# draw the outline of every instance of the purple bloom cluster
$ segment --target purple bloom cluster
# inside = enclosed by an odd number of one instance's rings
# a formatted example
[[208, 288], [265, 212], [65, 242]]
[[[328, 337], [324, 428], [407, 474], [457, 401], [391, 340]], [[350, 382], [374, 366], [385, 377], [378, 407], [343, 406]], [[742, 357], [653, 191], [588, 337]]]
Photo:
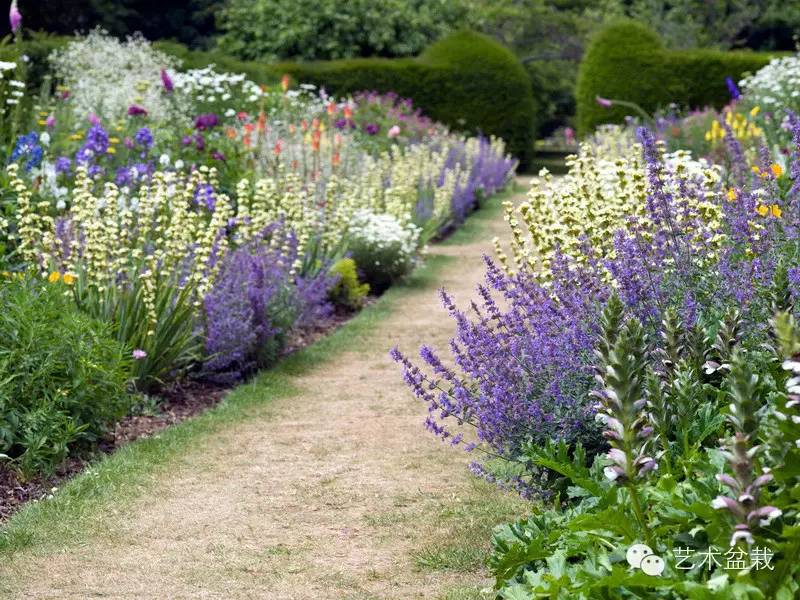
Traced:
[[314, 277], [303, 278], [293, 274], [292, 266], [297, 258], [297, 239], [278, 222], [264, 230], [253, 240], [227, 255], [223, 261], [213, 287], [204, 299], [207, 359], [204, 365], [205, 377], [220, 382], [233, 382], [276, 359], [286, 333], [296, 327], [310, 326], [329, 315], [331, 308], [327, 300], [327, 293], [336, 280], [323, 273]]
[[[725, 246], [715, 254], [712, 250], [712, 234], [688, 199], [708, 199], [704, 181], [674, 177], [665, 169], [654, 136], [644, 128], [637, 133], [644, 149], [647, 176], [646, 219], [631, 218], [614, 236], [614, 255], [602, 256], [585, 241], [581, 256], [571, 257], [555, 254], [548, 283], [526, 271], [513, 275], [504, 273], [487, 258], [487, 284], [478, 288], [480, 304], [473, 302], [469, 313], [457, 309], [447, 293], [442, 294], [444, 305], [456, 322], [457, 332], [449, 347], [456, 367], [450, 369], [429, 346], [419, 351], [427, 372], [396, 350], [391, 354], [402, 366], [406, 383], [428, 406], [427, 429], [454, 444], [463, 444], [462, 428], [469, 424], [475, 436], [465, 448], [486, 450], [490, 456], [521, 463], [529, 476], [536, 473], [526, 461], [525, 448], [554, 439], [577, 440], [598, 452], [604, 444], [595, 423], [589, 394], [594, 386], [590, 368], [600, 314], [611, 291], [603, 275], [612, 273], [620, 299], [641, 321], [652, 340], [658, 340], [665, 310], [675, 308], [689, 327], [698, 320], [718, 317], [729, 306], [739, 307], [747, 335], [762, 336], [772, 310], [768, 300], [780, 255], [797, 257], [800, 227], [794, 225], [800, 216], [800, 188], [782, 194], [771, 178], [754, 175], [739, 152], [732, 148], [730, 175], [741, 182], [737, 202], [723, 201], [723, 231], [727, 234]], [[781, 204], [783, 219], [760, 217], [755, 207], [764, 202]], [[800, 293], [800, 274], [790, 268], [787, 276], [792, 293]], [[485, 463], [475, 465], [473, 470], [497, 481]], [[724, 198], [727, 183], [723, 181], [718, 198]], [[793, 120], [799, 143], [800, 120]], [[493, 297], [494, 293], [503, 297], [502, 306]], [[520, 489], [517, 477], [511, 484]]]

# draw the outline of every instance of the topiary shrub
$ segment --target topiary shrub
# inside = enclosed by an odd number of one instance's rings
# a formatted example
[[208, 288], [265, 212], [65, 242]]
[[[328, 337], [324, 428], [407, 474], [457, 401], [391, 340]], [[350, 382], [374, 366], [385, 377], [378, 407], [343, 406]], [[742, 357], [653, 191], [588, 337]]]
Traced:
[[409, 98], [427, 115], [457, 130], [501, 137], [505, 140], [510, 153], [519, 159], [523, 166], [530, 160], [537, 127], [537, 112], [527, 72], [511, 51], [486, 36], [468, 30], [449, 35], [431, 46], [416, 59], [355, 59], [302, 63], [280, 63], [274, 66], [276, 72], [288, 73], [297, 81], [321, 86], [334, 95], [344, 95], [363, 90], [392, 91]]
[[630, 20], [619, 20], [602, 29], [590, 43], [579, 70], [576, 94], [578, 132], [582, 135], [589, 133], [599, 124], [623, 121], [631, 110], [617, 105], [607, 109], [596, 102], [597, 96], [637, 103], [646, 111], [652, 112], [673, 102], [688, 108], [709, 106], [722, 107], [730, 98], [724, 78], [730, 77], [738, 81], [744, 73], [757, 70], [766, 64], [773, 55], [746, 51], [726, 52], [706, 49], [682, 51], [673, 51], [665, 49], [659, 36], [644, 24]]

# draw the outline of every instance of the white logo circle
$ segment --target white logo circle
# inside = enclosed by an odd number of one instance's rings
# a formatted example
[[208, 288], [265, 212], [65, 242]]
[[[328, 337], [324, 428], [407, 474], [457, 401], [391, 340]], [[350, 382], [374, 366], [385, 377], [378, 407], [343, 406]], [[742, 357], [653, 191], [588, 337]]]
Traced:
[[634, 568], [639, 568], [644, 557], [649, 555], [653, 555], [653, 550], [645, 544], [634, 544], [628, 548], [626, 555], [627, 562]]
[[641, 560], [640, 567], [645, 574], [652, 576], [658, 576], [662, 574], [665, 568], [664, 560], [660, 557], [652, 554], [646, 556]]

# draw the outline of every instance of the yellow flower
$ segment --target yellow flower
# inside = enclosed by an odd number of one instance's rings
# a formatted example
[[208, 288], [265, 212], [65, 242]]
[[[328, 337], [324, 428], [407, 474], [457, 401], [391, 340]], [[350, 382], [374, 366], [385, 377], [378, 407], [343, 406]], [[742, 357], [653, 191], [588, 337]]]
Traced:
[[110, 137], [108, 141], [112, 144], [118, 144], [120, 140], [116, 137]]
[[756, 117], [760, 110], [760, 107], [758, 106], [754, 106], [749, 112], [750, 116], [752, 117]]
[[65, 273], [63, 276], [63, 282], [68, 285], [73, 285], [74, 281], [75, 282], [76, 278], [73, 274], [69, 273]]
[[107, 153], [110, 154], [115, 154], [116, 152], [116, 148], [112, 146], [111, 146], [107, 149]]
[[42, 119], [40, 119], [36, 122], [41, 126], [45, 126], [47, 124], [46, 120]]
[[761, 172], [759, 168], [759, 167], [754, 165], [752, 168], [751, 167], [753, 173], [758, 174]]
[[61, 274], [57, 271], [52, 271], [48, 277], [48, 281], [51, 283], [54, 283], [60, 280]]
[[779, 218], [781, 217], [782, 211], [779, 205], [775, 204], [774, 203], [771, 207], [771, 213], [773, 217]]
[[735, 201], [737, 196], [736, 191], [732, 188], [730, 188], [727, 193], [727, 198], [729, 202], [731, 202]]
[[783, 170], [780, 164], [776, 163], [773, 163], [770, 168], [771, 168], [772, 172], [775, 176], [777, 178], [781, 177], [783, 173]]

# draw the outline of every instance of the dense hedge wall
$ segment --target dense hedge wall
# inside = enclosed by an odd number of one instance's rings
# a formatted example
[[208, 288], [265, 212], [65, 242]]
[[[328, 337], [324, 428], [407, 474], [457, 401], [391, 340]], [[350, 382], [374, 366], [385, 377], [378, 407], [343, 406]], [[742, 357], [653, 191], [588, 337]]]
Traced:
[[605, 108], [597, 104], [596, 96], [634, 102], [650, 113], [672, 102], [691, 108], [710, 106], [721, 107], [731, 99], [724, 79], [729, 76], [738, 82], [744, 73], [757, 70], [766, 64], [773, 55], [746, 51], [734, 51], [698, 50], [676, 51], [665, 49], [658, 35], [644, 25], [634, 21], [622, 20], [610, 24], [595, 36], [589, 46], [580, 67], [576, 93], [578, 130], [581, 135], [589, 133], [600, 123], [619, 122], [631, 111], [622, 107]]
[[535, 137], [537, 112], [528, 75], [513, 53], [489, 38], [477, 33], [464, 31], [449, 36], [431, 46], [416, 59], [350, 59], [334, 61], [299, 63], [280, 63], [274, 66], [276, 72], [286, 72], [298, 81], [324, 86], [332, 94], [343, 95], [362, 90], [392, 91], [409, 98], [429, 116], [459, 130], [502, 137], [507, 143], [509, 152], [521, 160], [523, 167], [530, 161]]

